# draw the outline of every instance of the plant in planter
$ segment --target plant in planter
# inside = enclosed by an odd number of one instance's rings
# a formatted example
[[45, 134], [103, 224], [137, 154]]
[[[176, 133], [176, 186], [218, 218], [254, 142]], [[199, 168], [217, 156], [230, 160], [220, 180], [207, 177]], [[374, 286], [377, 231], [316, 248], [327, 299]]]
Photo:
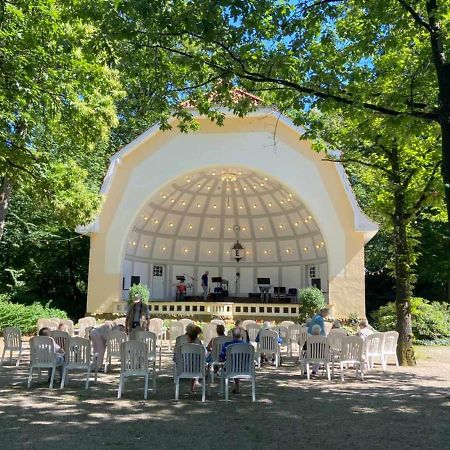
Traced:
[[145, 304], [146, 303], [148, 302], [150, 293], [148, 288], [146, 285], [140, 284], [135, 284], [130, 287], [129, 291], [129, 295], [128, 302], [132, 303], [135, 297], [135, 296], [139, 296]]

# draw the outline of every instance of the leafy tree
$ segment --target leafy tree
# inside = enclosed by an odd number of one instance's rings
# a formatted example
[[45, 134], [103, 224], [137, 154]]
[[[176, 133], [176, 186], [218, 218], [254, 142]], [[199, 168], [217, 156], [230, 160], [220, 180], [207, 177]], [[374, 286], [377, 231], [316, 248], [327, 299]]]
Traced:
[[309, 319], [313, 317], [313, 315], [317, 313], [326, 306], [325, 300], [322, 292], [318, 288], [314, 287], [309, 287], [300, 290], [298, 294], [298, 299], [301, 306], [299, 313], [299, 318], [301, 322], [305, 322]]
[[98, 205], [98, 198], [88, 188], [87, 172], [83, 168], [85, 162], [108, 138], [110, 129], [116, 122], [115, 100], [121, 94], [116, 73], [106, 66], [106, 54], [92, 50], [96, 29], [86, 18], [84, 12], [87, 6], [87, 0], [74, 2], [67, 0], [14, 0], [0, 2], [0, 63], [2, 69], [0, 75], [0, 200], [0, 240], [4, 232], [6, 216], [12, 193], [21, 190], [32, 196], [37, 206], [51, 208], [58, 212], [62, 223], [70, 228], [91, 218]]

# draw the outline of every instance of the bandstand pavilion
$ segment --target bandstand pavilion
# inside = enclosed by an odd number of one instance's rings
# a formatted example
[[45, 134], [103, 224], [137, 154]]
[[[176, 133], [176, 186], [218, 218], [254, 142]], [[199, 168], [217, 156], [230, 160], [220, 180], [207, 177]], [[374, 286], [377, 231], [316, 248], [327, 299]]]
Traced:
[[[274, 109], [260, 108], [245, 117], [239, 118], [226, 111], [225, 124], [220, 127], [195, 113], [200, 126], [197, 132], [181, 133], [174, 118], [171, 131], [161, 131], [158, 126], [152, 127], [113, 156], [101, 190], [103, 204], [96, 221], [78, 230], [91, 238], [87, 311], [92, 314], [124, 313], [131, 283], [144, 283], [150, 288], [152, 313], [233, 312], [235, 307], [249, 315], [271, 315], [276, 312], [289, 316], [296, 312], [283, 298], [306, 286], [314, 285], [320, 288], [331, 305], [334, 317], [365, 316], [364, 267], [364, 245], [376, 234], [378, 227], [360, 210], [341, 164], [324, 161], [324, 155], [311, 150], [311, 142], [300, 139], [303, 131]], [[226, 309], [211, 309], [196, 298], [201, 294], [201, 275], [209, 270], [211, 292], [217, 284], [211, 278], [228, 280], [226, 298], [209, 298], [205, 304], [217, 302], [228, 305]], [[185, 302], [175, 302], [177, 278], [184, 277], [187, 289]], [[267, 305], [258, 305], [260, 281], [268, 283], [271, 299]], [[237, 240], [244, 247], [242, 259], [236, 262], [232, 248]]]

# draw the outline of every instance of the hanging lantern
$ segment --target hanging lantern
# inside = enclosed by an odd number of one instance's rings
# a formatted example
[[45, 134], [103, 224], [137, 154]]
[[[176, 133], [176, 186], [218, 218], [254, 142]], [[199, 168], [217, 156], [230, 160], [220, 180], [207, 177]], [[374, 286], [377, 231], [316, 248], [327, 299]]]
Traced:
[[236, 262], [238, 262], [244, 259], [245, 259], [245, 249], [239, 241], [237, 240], [235, 244], [231, 247], [230, 255], [232, 259], [236, 260]]

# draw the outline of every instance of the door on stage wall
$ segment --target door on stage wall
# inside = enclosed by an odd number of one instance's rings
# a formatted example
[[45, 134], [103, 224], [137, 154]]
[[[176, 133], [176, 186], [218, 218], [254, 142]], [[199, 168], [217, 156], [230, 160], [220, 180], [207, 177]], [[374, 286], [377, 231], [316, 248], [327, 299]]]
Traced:
[[152, 279], [150, 295], [150, 299], [165, 299], [165, 286], [166, 270], [166, 266], [162, 265], [153, 265], [152, 270]]

